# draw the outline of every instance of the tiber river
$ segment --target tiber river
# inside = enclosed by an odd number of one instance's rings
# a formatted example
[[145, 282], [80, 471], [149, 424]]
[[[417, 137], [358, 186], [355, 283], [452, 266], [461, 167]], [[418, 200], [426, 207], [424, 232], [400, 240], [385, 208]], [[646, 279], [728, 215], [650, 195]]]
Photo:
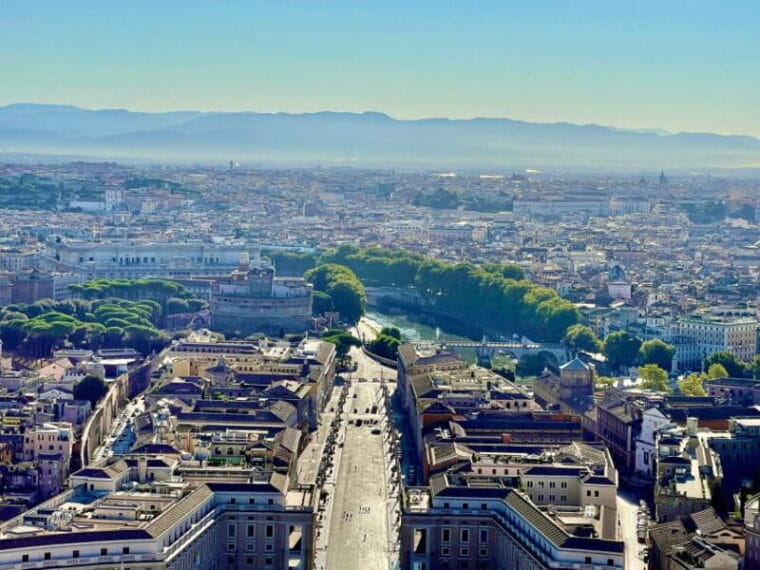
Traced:
[[[366, 311], [365, 316], [368, 320], [376, 322], [382, 327], [391, 326], [398, 328], [401, 332], [402, 338], [409, 341], [433, 341], [444, 342], [447, 340], [473, 340], [466, 337], [448, 332], [438, 327], [432, 327], [411, 319], [406, 315], [402, 315], [382, 313], [373, 308]], [[474, 351], [470, 349], [458, 349], [457, 352], [467, 361], [474, 362], [477, 360]]]

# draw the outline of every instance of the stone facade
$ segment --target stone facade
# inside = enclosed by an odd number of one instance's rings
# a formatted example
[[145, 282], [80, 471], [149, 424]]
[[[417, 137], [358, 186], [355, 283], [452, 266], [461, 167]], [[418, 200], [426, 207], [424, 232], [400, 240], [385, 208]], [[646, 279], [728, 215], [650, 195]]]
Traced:
[[312, 287], [300, 278], [275, 278], [273, 268], [265, 264], [251, 265], [247, 257], [243, 254], [239, 268], [226, 277], [218, 280], [212, 285], [210, 298], [211, 310], [211, 327], [215, 330], [228, 333], [247, 334], [259, 332], [271, 335], [277, 335], [282, 332], [301, 332], [307, 329], [312, 312]]

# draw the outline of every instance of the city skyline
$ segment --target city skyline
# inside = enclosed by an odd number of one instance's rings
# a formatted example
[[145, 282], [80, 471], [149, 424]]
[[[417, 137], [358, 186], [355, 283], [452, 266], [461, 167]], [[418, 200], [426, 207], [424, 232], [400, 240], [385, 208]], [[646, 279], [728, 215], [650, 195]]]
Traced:
[[115, 4], [86, 5], [75, 1], [64, 11], [45, 1], [29, 5], [7, 1], [0, 16], [6, 34], [0, 40], [0, 66], [8, 80], [0, 94], [0, 105], [22, 102], [70, 104], [87, 108], [126, 108], [137, 111], [183, 110], [284, 112], [345, 111], [379, 111], [401, 119], [429, 117], [503, 117], [526, 121], [608, 125], [625, 129], [663, 129], [668, 131], [760, 135], [760, 117], [752, 107], [759, 80], [753, 70], [759, 55], [751, 24], [758, 10], [748, 2], [732, 2], [730, 10], [699, 4], [641, 2], [630, 8], [590, 2], [567, 11], [561, 4], [548, 2], [535, 6], [513, 6], [487, 2], [474, 11], [461, 3], [359, 6], [343, 2], [320, 3], [319, 7], [300, 3], [152, 4], [149, 19], [139, 2], [126, 9]]

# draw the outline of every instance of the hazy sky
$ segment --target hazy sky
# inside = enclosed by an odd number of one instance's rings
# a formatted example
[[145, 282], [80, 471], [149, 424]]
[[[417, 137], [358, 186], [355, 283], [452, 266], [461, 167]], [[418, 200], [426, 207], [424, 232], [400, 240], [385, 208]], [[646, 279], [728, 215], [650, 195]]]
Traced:
[[538, 121], [591, 122], [626, 127], [659, 127], [667, 129], [760, 135], [760, 1], [601, 1], [567, 0], [547, 3], [535, 0], [396, 1], [392, 0], [230, 1], [0, 0], [0, 105], [15, 102], [66, 103], [95, 108], [291, 111], [340, 110], [379, 110], [401, 118], [499, 116]]

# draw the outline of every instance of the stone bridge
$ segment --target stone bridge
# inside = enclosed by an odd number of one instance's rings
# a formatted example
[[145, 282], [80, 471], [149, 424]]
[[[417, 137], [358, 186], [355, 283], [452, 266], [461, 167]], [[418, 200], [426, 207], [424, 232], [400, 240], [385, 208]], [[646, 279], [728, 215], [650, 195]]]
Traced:
[[570, 355], [565, 345], [557, 343], [509, 342], [500, 342], [457, 340], [436, 342], [426, 341], [413, 343], [418, 347], [423, 348], [438, 347], [452, 349], [469, 349], [474, 350], [480, 363], [488, 363], [494, 355], [501, 354], [519, 359], [526, 355], [538, 354], [544, 357], [546, 362], [556, 367], [569, 360]]

